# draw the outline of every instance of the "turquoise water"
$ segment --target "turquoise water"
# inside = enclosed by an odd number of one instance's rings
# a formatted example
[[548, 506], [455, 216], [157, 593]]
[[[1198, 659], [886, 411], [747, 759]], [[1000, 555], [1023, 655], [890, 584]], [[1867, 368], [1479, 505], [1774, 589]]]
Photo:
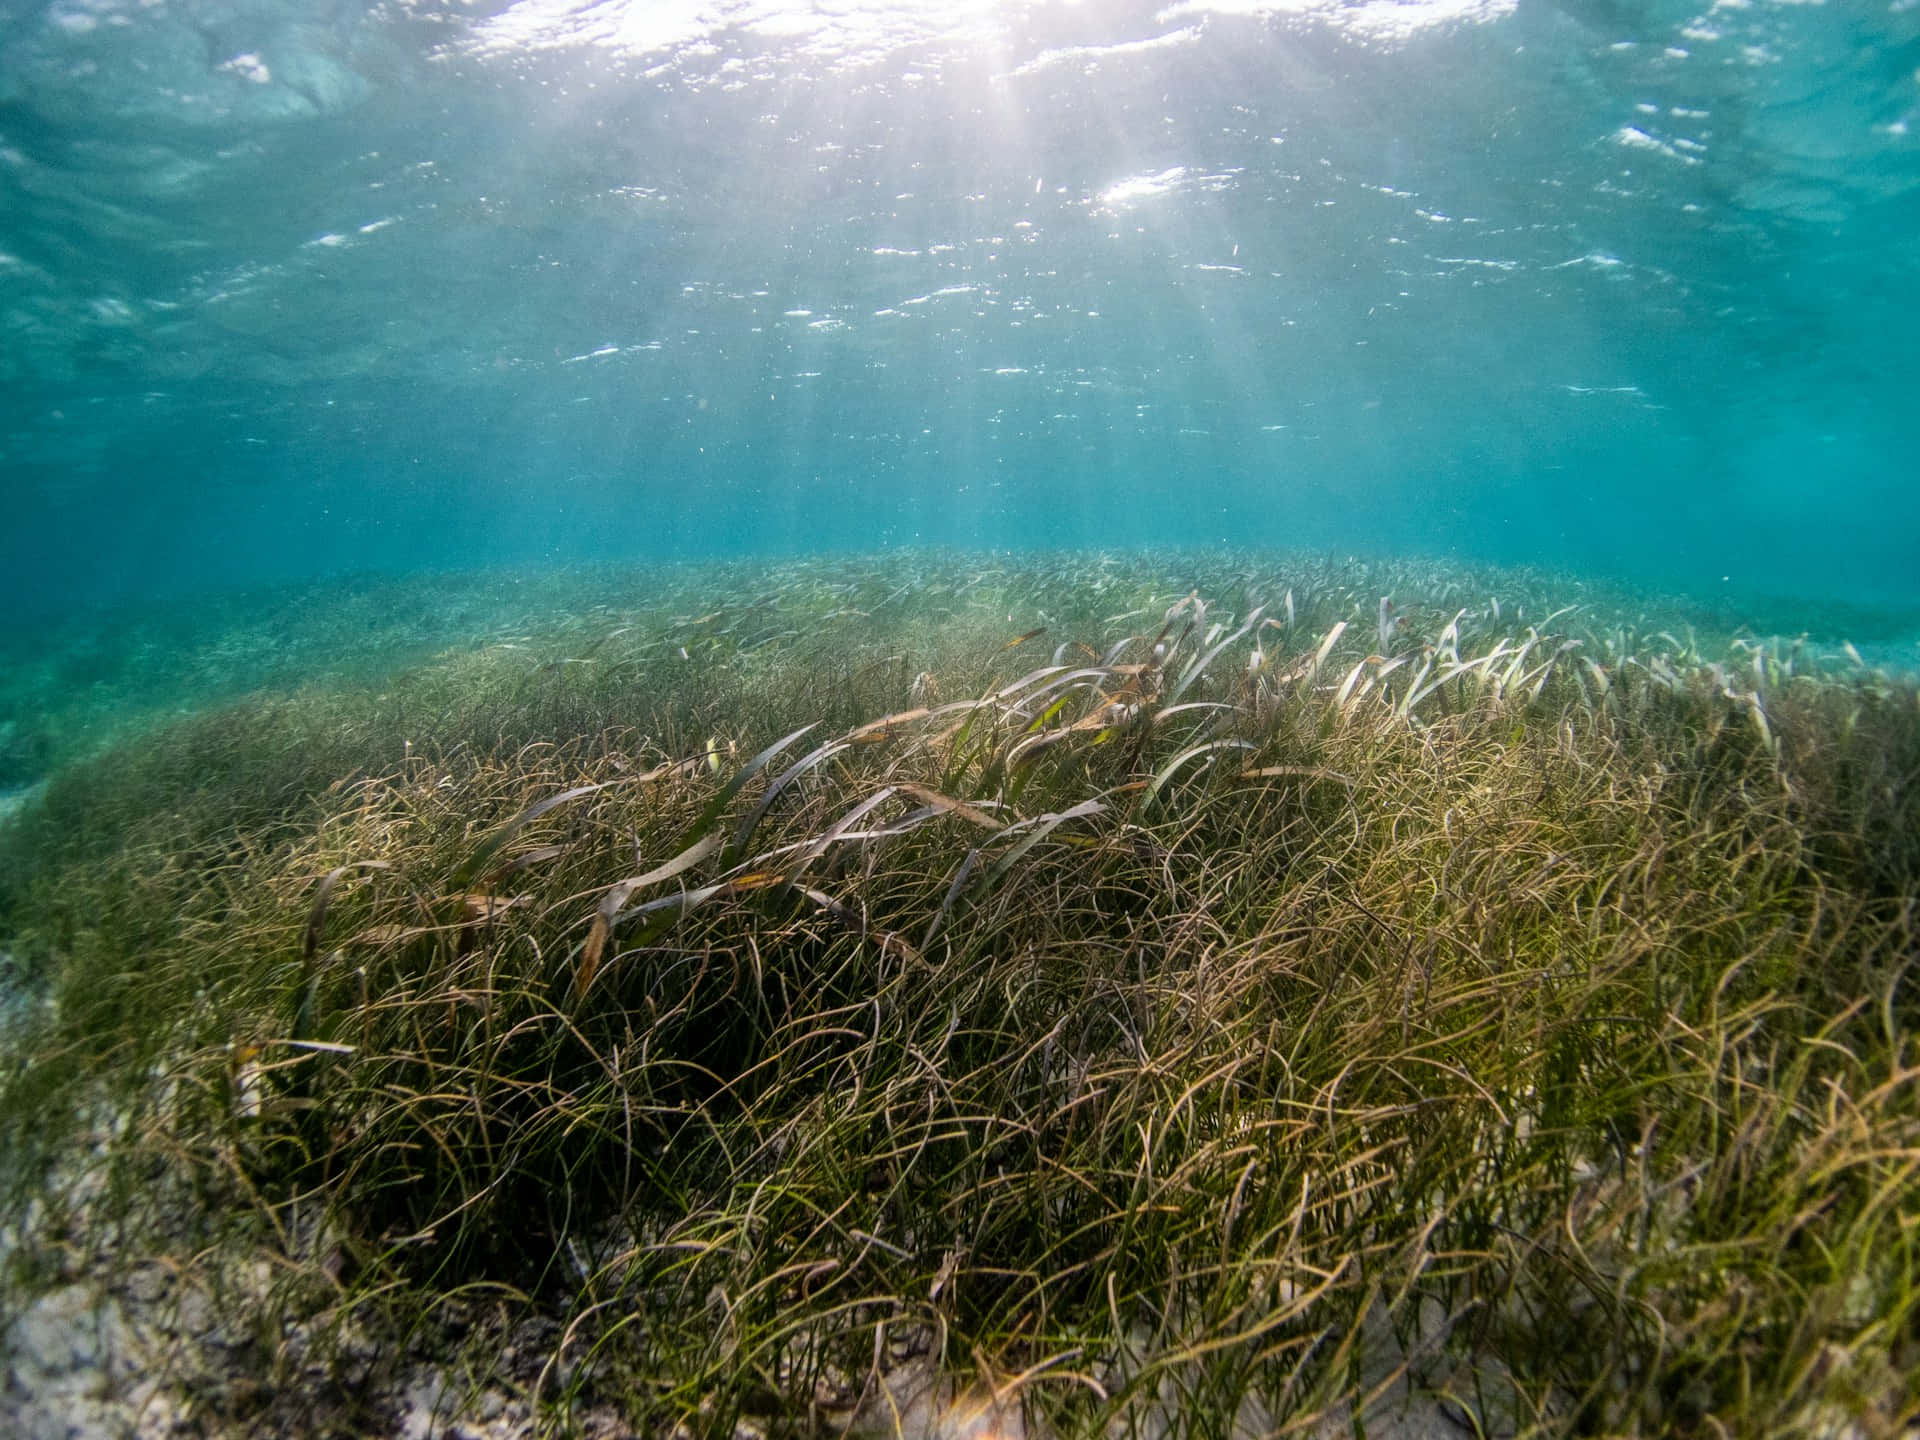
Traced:
[[[426, 1434], [423, 1404], [551, 1405], [552, 1433], [594, 1431], [602, 1384], [646, 1434], [800, 1433], [944, 1367], [1063, 1414], [1173, 1435], [1293, 1426], [1380, 1434], [1467, 1427], [1743, 1434], [1892, 1432], [1915, 1414], [1913, 990], [1920, 754], [1920, 0], [0, 0], [0, 1292], [56, 1284], [33, 1345], [73, 1373], [37, 1390], [0, 1313], [0, 1433], [167, 1421], [372, 1434], [338, 1400]], [[162, 1392], [109, 1341], [164, 1310]], [[111, 1306], [74, 1308], [95, 1244], [110, 1246]]]
[[1265, 544], [1543, 565], [1691, 594], [1898, 607], [1920, 603], [1916, 323], [1920, 294], [1920, 5], [1889, 3], [1171, 0], [1158, 4], [997, 0], [526, 0], [467, 4], [284, 0], [65, 0], [0, 7], [0, 599], [24, 626], [97, 605], [137, 609], [200, 594], [338, 575], [915, 546], [1022, 547]]

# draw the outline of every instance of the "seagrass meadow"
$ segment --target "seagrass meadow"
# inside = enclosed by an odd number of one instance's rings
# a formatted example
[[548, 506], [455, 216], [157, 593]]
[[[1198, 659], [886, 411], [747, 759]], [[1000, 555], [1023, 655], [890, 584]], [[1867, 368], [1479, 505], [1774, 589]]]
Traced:
[[0, 923], [18, 991], [0, 1084], [9, 1304], [85, 1276], [146, 1298], [175, 1434], [387, 1434], [405, 1377], [431, 1368], [434, 1434], [514, 1419], [526, 1434], [679, 1436], [1908, 1435], [1920, 1417], [1920, 1056], [1916, 1056], [1920, 713], [1913, 684], [1833, 634], [1782, 639], [1543, 573], [1208, 551], [1156, 556], [922, 554], [587, 573], [525, 589], [424, 579], [304, 597], [275, 632], [301, 665], [275, 671], [257, 603], [205, 621], [167, 666], [103, 671], [97, 697], [133, 720], [71, 715], [41, 784], [0, 827]]

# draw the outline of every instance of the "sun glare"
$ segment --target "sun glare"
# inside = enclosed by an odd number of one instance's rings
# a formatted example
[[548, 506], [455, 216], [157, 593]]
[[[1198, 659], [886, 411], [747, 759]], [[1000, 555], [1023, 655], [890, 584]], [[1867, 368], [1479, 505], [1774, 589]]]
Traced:
[[850, 59], [914, 42], [955, 41], [998, 35], [1014, 11], [1030, 8], [1019, 0], [851, 0], [828, 7], [813, 0], [599, 0], [520, 0], [476, 30], [478, 48], [493, 53], [590, 46], [633, 56], [654, 54], [734, 34], [796, 43], [823, 58]]

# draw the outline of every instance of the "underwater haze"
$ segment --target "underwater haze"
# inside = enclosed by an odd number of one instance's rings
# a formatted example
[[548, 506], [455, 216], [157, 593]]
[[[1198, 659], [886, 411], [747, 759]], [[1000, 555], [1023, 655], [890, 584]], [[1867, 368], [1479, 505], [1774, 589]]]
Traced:
[[1920, 91], [1919, 0], [0, 0], [0, 1435], [229, 1440], [1527, 1440], [1920, 1440]]
[[0, 602], [22, 617], [319, 575], [907, 547], [1148, 547], [1221, 542], [1541, 565], [1694, 594], [1900, 605], [1920, 602], [1916, 323], [1920, 302], [1920, 5], [1729, 0], [1082, 0], [518, 0], [61, 0], [0, 6]]

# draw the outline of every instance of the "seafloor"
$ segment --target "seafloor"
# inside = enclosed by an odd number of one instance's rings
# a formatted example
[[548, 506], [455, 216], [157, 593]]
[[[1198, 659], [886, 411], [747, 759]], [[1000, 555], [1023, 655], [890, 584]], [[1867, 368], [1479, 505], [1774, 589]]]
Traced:
[[1920, 890], [1920, 655], [1901, 617], [1661, 601], [1563, 577], [1432, 563], [1214, 553], [1157, 557], [917, 555], [332, 584], [159, 615], [86, 618], [9, 656], [0, 690], [0, 938], [6, 1362], [0, 1429], [23, 1435], [1821, 1435], [1909, 1435], [1920, 1416], [1920, 1077], [1913, 1041]]

